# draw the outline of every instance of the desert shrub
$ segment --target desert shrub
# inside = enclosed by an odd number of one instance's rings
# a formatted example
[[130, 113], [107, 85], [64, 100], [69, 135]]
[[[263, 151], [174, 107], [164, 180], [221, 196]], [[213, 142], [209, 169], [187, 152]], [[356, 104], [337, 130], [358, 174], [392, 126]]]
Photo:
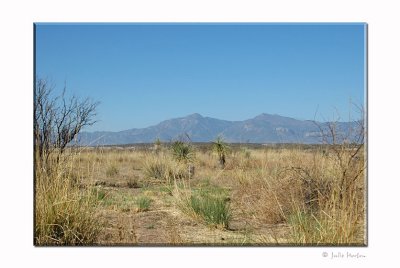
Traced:
[[[294, 243], [338, 245], [361, 245], [365, 243], [364, 239], [365, 201], [364, 173], [365, 165], [361, 150], [357, 151], [360, 154], [359, 159], [353, 156], [354, 150], [342, 150], [339, 155], [334, 152], [317, 156], [314, 155], [312, 162], [306, 162], [300, 167], [292, 168], [291, 172], [295, 180], [297, 179], [301, 198], [292, 201], [293, 210], [288, 214], [288, 222], [291, 227]], [[337, 146], [334, 150], [338, 150]]]
[[330, 173], [327, 173], [319, 167], [312, 166], [312, 164], [308, 164], [312, 167], [291, 167], [287, 169], [283, 170], [283, 172], [288, 174], [291, 180], [297, 187], [297, 198], [296, 202], [299, 202], [303, 205], [304, 209], [310, 212], [314, 212], [320, 210], [331, 196], [334, 185], [334, 178], [332, 178]]
[[[363, 170], [365, 169], [363, 150], [359, 150], [357, 155], [353, 157], [356, 149], [346, 150], [341, 151], [340, 158], [333, 152], [329, 151], [332, 147], [327, 146], [323, 148], [329, 153], [319, 153], [318, 149], [311, 151], [292, 149], [279, 149], [268, 153], [268, 160], [263, 161], [260, 169], [242, 169], [240, 165], [233, 171], [233, 176], [238, 185], [233, 197], [238, 203], [242, 213], [247, 217], [252, 216], [261, 223], [288, 223], [291, 231], [290, 241], [296, 244], [341, 245], [360, 245], [364, 243], [365, 227], [365, 187]], [[335, 150], [339, 149], [338, 145]]]

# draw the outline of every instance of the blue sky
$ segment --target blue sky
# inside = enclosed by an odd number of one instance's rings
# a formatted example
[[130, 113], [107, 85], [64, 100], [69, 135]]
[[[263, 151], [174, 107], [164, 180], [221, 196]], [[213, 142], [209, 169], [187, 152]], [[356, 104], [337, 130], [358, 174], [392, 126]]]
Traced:
[[365, 23], [346, 24], [36, 24], [36, 73], [38, 77], [51, 79], [60, 92], [66, 82], [68, 92], [83, 98], [88, 96], [101, 103], [98, 109], [98, 124], [86, 129], [90, 131], [101, 130], [116, 131], [150, 126], [164, 120], [196, 113], [211, 117], [228, 120], [242, 120], [251, 118], [263, 113], [278, 114], [299, 119], [313, 119], [318, 110], [318, 118], [332, 119], [334, 111], [338, 111], [344, 122], [348, 119], [350, 100], [357, 104], [364, 104], [365, 92]]

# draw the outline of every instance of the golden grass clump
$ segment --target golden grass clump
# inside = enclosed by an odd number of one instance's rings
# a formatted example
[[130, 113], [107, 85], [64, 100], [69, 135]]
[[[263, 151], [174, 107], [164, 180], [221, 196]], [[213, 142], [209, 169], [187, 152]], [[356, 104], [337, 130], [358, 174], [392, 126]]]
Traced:
[[189, 172], [188, 168], [184, 163], [175, 161], [168, 155], [163, 154], [157, 155], [151, 154], [147, 154], [143, 159], [143, 167], [144, 177], [149, 178], [158, 179], [169, 183], [175, 179], [180, 179], [189, 176]]
[[35, 172], [35, 224], [34, 243], [39, 246], [56, 245], [90, 245], [94, 243], [101, 227], [99, 221], [95, 218], [96, 202], [96, 198], [90, 190], [86, 188], [81, 189], [78, 184], [71, 179], [72, 170], [71, 159], [66, 158], [59, 162], [54, 162], [51, 169], [44, 170], [37, 166]]

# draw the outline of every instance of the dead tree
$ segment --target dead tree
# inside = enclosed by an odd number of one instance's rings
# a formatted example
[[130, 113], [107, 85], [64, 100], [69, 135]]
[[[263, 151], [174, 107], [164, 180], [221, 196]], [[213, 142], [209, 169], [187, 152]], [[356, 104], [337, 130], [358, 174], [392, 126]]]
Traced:
[[34, 97], [34, 147], [36, 155], [35, 162], [37, 163], [47, 164], [52, 153], [56, 153], [55, 159], [57, 162], [67, 146], [74, 139], [84, 126], [88, 126], [92, 125], [96, 122], [94, 119], [99, 102], [94, 102], [88, 98], [81, 100], [74, 96], [69, 98], [65, 97], [66, 87], [60, 96], [54, 96], [54, 86], [45, 79], [36, 78]]
[[341, 173], [339, 187], [339, 201], [343, 200], [345, 193], [352, 187], [354, 187], [355, 183], [363, 173], [366, 167], [365, 157], [362, 151], [365, 147], [364, 145], [366, 132], [364, 119], [365, 117], [364, 107], [353, 104], [359, 114], [359, 120], [353, 121], [349, 120], [351, 124], [348, 129], [342, 130], [338, 129], [339, 119], [323, 124], [313, 121], [319, 130], [322, 143], [326, 145], [330, 155], [340, 168]]

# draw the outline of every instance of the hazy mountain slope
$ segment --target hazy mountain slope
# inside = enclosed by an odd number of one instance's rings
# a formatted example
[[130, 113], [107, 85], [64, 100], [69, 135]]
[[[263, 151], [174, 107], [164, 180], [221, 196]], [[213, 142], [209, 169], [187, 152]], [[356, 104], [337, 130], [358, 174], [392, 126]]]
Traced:
[[[143, 143], [152, 142], [159, 137], [162, 141], [171, 141], [187, 134], [193, 142], [206, 142], [214, 140], [218, 135], [222, 135], [228, 142], [278, 143], [317, 143], [321, 142], [320, 133], [319, 129], [315, 123], [308, 120], [304, 121], [278, 115], [272, 115], [263, 113], [251, 119], [240, 121], [227, 121], [208, 117], [204, 117], [199, 114], [193, 114], [185, 117], [172, 119], [164, 121], [154, 126], [140, 129], [133, 129], [117, 132], [84, 132], [79, 135], [78, 140], [81, 145], [101, 145]], [[357, 124], [354, 122], [341, 122], [336, 125], [340, 133], [346, 133]], [[328, 123], [318, 123], [325, 130]]]

